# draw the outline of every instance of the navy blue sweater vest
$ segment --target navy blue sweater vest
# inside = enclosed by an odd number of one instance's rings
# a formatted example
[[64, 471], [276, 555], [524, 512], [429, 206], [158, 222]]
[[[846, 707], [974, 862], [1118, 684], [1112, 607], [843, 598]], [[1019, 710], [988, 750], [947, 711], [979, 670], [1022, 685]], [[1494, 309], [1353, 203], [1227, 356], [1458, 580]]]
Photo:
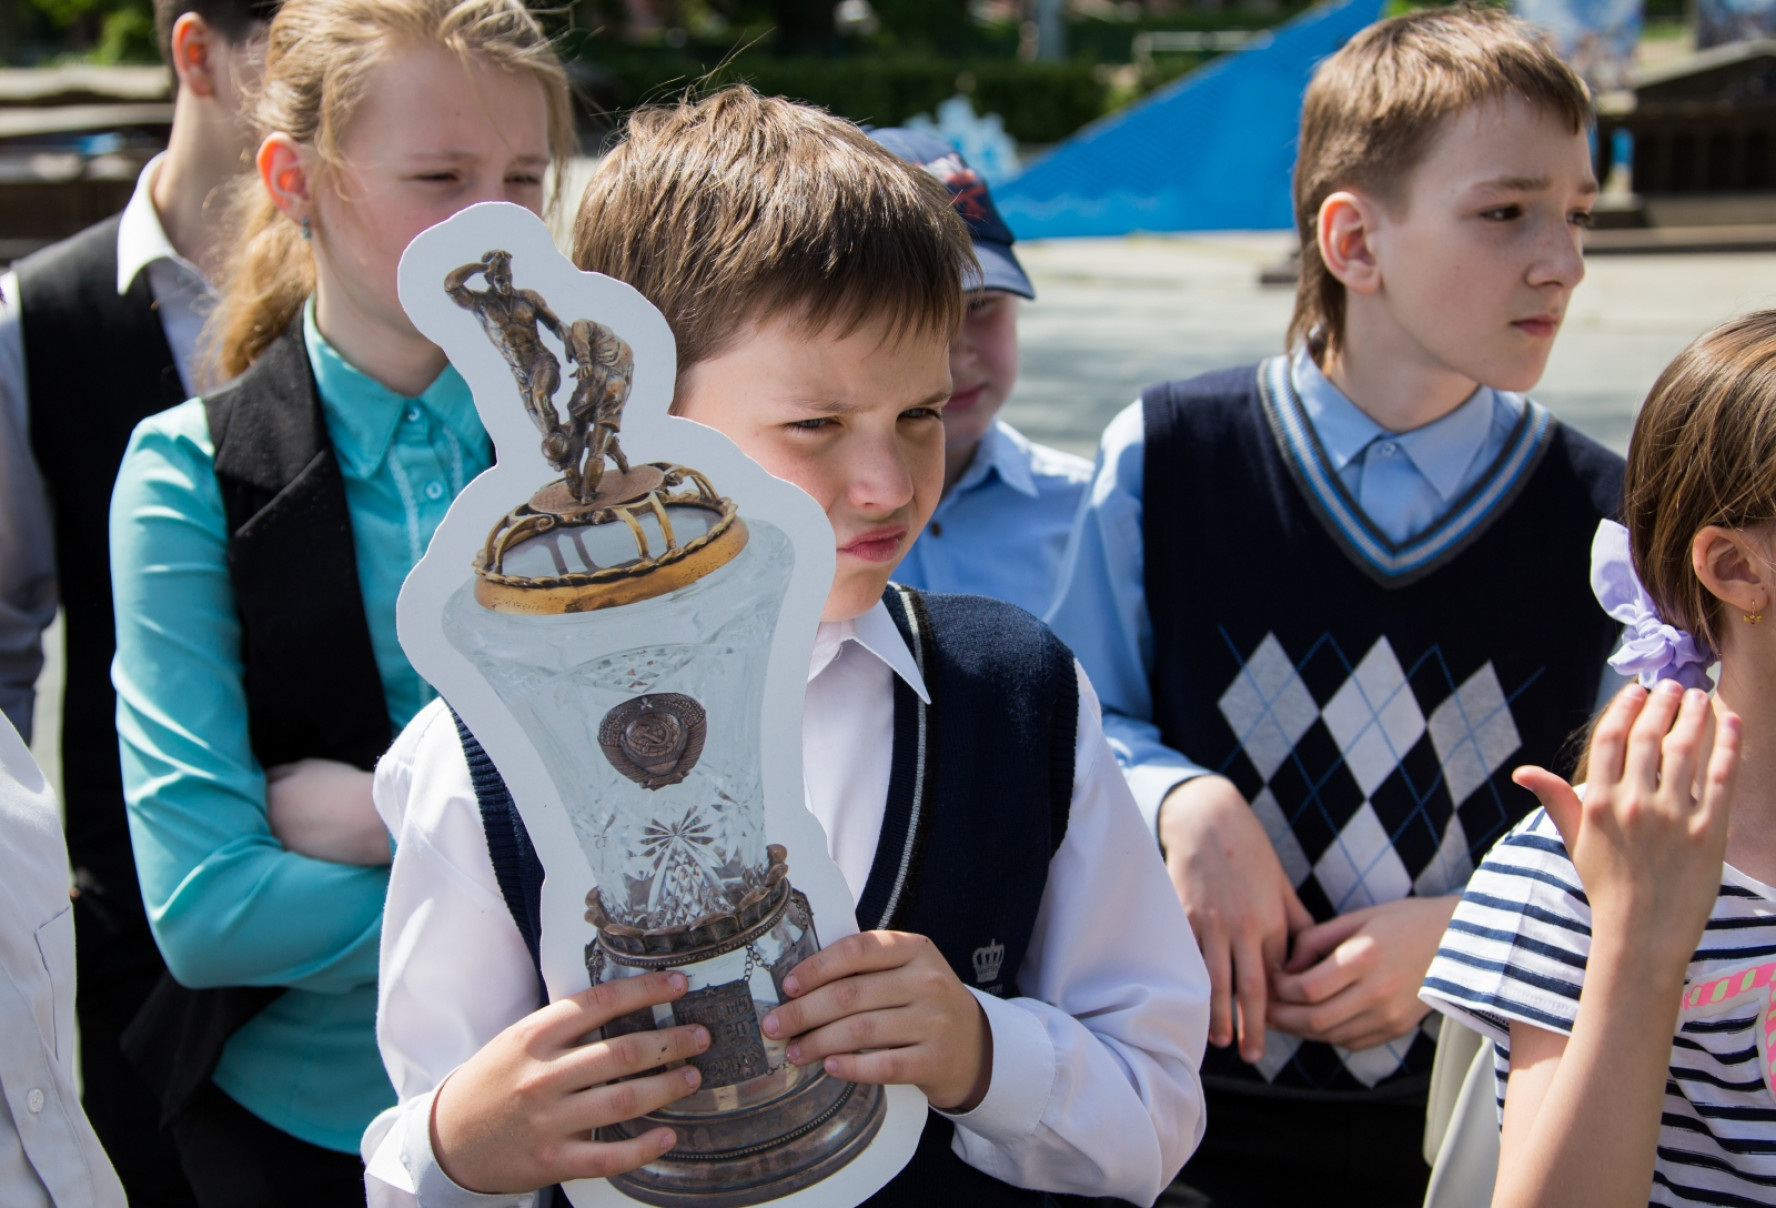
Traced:
[[[1013, 997], [1053, 856], [1065, 835], [1073, 789], [1078, 697], [1072, 654], [1044, 625], [1016, 607], [984, 598], [926, 594], [891, 586], [884, 599], [927, 684], [929, 706], [896, 677], [894, 750], [886, 810], [877, 853], [857, 911], [860, 926], [920, 932], [933, 940], [964, 984]], [[538, 955], [542, 866], [498, 770], [458, 718], [497, 880], [534, 963]], [[929, 1208], [934, 1202], [990, 1206], [1078, 1203], [1077, 1199], [1011, 1187], [965, 1164], [951, 1150], [952, 1125], [931, 1112], [914, 1157], [898, 1176], [867, 1202], [873, 1208]]]
[[[1531, 404], [1495, 465], [1437, 526], [1401, 547], [1369, 527], [1320, 453], [1282, 360], [1153, 387], [1143, 395], [1145, 430], [1144, 533], [1146, 592], [1155, 633], [1151, 679], [1155, 721], [1166, 744], [1233, 781], [1258, 813], [1305, 905], [1318, 921], [1379, 901], [1459, 891], [1489, 846], [1535, 804], [1508, 776], [1521, 763], [1563, 767], [1569, 739], [1588, 719], [1617, 626], [1596, 605], [1588, 581], [1589, 546], [1599, 520], [1619, 512], [1623, 462]], [[1329, 1044], [1305, 1043], [1252, 1067], [1230, 1049], [1209, 1049], [1204, 1076], [1320, 1092], [1402, 1091], [1428, 1073], [1434, 1045], [1418, 1033], [1346, 1063]]]

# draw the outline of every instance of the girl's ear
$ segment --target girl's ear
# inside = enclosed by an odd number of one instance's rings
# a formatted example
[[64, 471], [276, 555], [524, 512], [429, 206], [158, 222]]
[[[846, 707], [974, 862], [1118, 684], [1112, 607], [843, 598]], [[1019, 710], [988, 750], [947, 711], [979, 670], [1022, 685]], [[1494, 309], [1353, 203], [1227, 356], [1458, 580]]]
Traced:
[[1327, 270], [1351, 292], [1370, 295], [1380, 289], [1382, 281], [1372, 242], [1376, 230], [1375, 209], [1367, 199], [1354, 192], [1340, 191], [1328, 196], [1319, 209], [1317, 227], [1319, 251]]
[[289, 219], [299, 224], [307, 223], [314, 216], [308, 160], [300, 145], [286, 133], [278, 132], [268, 136], [261, 145], [256, 156], [256, 166], [263, 185], [275, 206]]
[[1776, 595], [1772, 563], [1763, 541], [1747, 530], [1711, 525], [1699, 530], [1692, 542], [1692, 566], [1695, 574], [1706, 589], [1730, 608], [1749, 614], [1762, 613]]

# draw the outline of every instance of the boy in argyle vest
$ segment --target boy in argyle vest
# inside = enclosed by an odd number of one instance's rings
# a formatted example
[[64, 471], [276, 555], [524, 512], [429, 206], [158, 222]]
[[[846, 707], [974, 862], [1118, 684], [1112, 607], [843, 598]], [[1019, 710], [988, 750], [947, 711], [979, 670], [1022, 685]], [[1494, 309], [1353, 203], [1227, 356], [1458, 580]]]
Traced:
[[1427, 1176], [1420, 1145], [1433, 1039], [1416, 991], [1477, 858], [1535, 803], [1508, 780], [1516, 764], [1558, 762], [1565, 738], [1588, 719], [1615, 631], [1591, 600], [1586, 571], [1592, 531], [1618, 508], [1623, 463], [1520, 394], [1538, 380], [1582, 269], [1581, 240], [1596, 190], [1588, 146], [1589, 100], [1582, 82], [1522, 23], [1495, 9], [1439, 8], [1372, 25], [1319, 68], [1306, 94], [1294, 190], [1303, 266], [1287, 353], [1262, 364], [1153, 387], [1109, 426], [1050, 623], [1077, 651], [1104, 699], [1106, 730], [1159, 843], [1213, 979], [1208, 1136], [1182, 1181], [1214, 1206], [1301, 1202], [1330, 1188], [1380, 1204], [1419, 1204]]

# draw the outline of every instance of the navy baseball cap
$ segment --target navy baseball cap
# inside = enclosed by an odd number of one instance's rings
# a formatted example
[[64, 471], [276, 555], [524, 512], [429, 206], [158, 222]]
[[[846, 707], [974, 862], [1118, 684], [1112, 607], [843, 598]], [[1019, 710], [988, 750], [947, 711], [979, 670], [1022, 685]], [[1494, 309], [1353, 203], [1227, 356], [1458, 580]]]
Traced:
[[933, 134], [901, 127], [866, 130], [870, 137], [888, 150], [937, 177], [949, 189], [954, 206], [967, 224], [984, 277], [978, 285], [970, 278], [969, 286], [1004, 291], [1034, 300], [1035, 290], [1011, 249], [1016, 239], [997, 211], [985, 181], [974, 171], [948, 141]]

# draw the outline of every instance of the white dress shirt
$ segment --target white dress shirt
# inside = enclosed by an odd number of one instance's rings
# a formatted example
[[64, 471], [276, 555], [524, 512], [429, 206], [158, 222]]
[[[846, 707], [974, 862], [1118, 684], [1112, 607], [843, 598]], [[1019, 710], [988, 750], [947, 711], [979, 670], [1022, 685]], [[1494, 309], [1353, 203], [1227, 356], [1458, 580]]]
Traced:
[[[1097, 700], [1081, 670], [1075, 779], [1068, 830], [1052, 862], [1019, 983], [1029, 996], [1006, 1000], [976, 993], [993, 1031], [993, 1066], [988, 1093], [972, 1112], [955, 1114], [955, 1152], [970, 1165], [1015, 1185], [1152, 1203], [1199, 1142], [1205, 1123], [1198, 1071], [1206, 1039], [1208, 980], [1189, 928], [1102, 733]], [[434, 1092], [450, 1072], [535, 1006], [535, 969], [496, 883], [468, 770], [451, 717], [436, 703], [415, 717], [377, 767], [376, 805], [398, 842], [383, 925], [378, 1038], [401, 1103], [375, 1120], [363, 1138], [371, 1205], [527, 1205], [532, 1196], [474, 1195], [444, 1177], [430, 1149], [429, 1120]], [[893, 676], [926, 697], [917, 666], [882, 604], [854, 621], [821, 625], [813, 656], [803, 722], [805, 788], [809, 807], [827, 830], [830, 851], [855, 896], [864, 889], [885, 810], [893, 747]]]
[[81, 1107], [73, 1076], [74, 1045], [75, 938], [69, 889], [71, 880], [56, 799], [16, 731], [0, 716], [0, 1037], [0, 1188], [0, 1204], [14, 1208], [123, 1208], [126, 1194]]
[[[42, 665], [41, 634], [54, 618], [57, 604], [53, 552], [53, 521], [47, 497], [31, 452], [28, 385], [20, 317], [17, 273], [0, 273], [0, 710], [28, 740], [31, 733], [35, 682]], [[146, 164], [120, 220], [117, 239], [118, 293], [126, 293], [140, 273], [147, 272], [159, 319], [188, 396], [197, 394], [192, 365], [197, 340], [214, 304], [214, 296], [199, 270], [174, 250], [151, 199], [150, 185], [164, 154]]]

